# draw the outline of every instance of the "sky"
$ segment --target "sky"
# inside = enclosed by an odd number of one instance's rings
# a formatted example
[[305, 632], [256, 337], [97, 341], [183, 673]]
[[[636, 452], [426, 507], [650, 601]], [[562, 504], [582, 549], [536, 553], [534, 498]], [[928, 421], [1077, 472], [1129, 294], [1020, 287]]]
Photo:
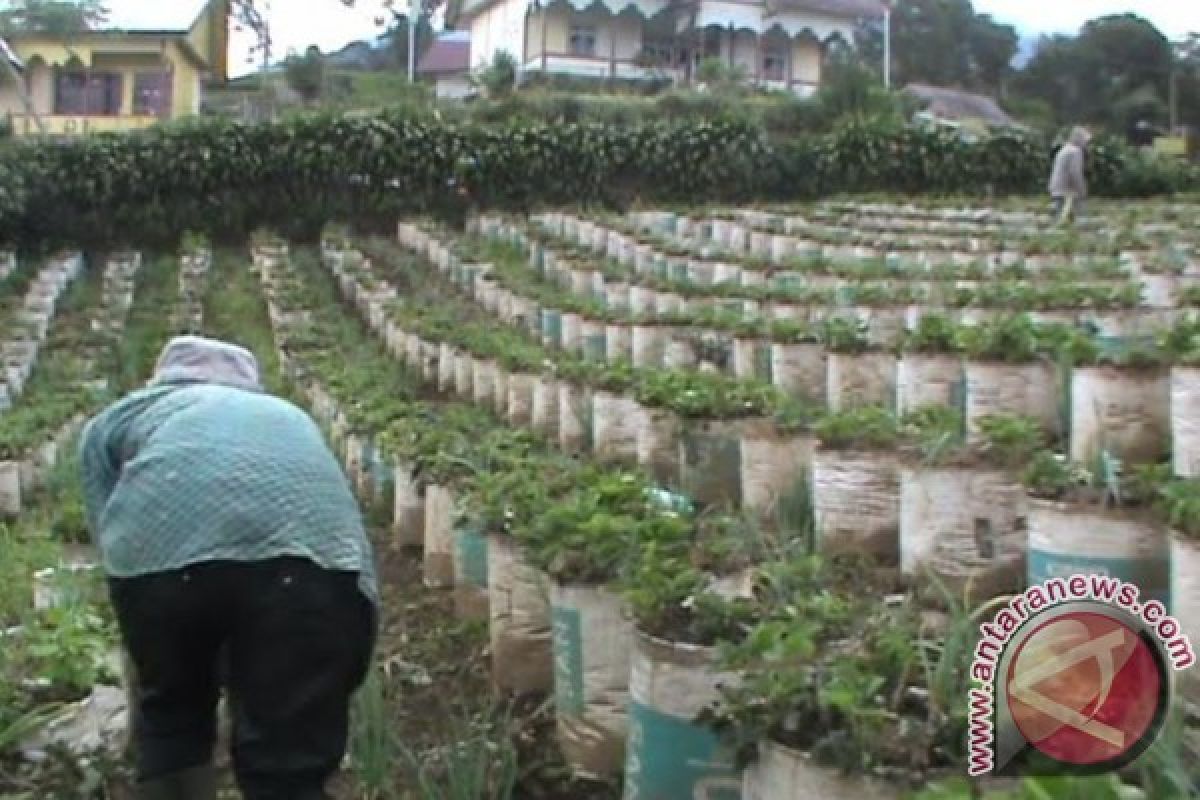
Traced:
[[[1024, 37], [1045, 33], [1074, 33], [1089, 19], [1108, 14], [1132, 12], [1147, 18], [1171, 39], [1179, 39], [1189, 32], [1200, 32], [1200, 0], [973, 0], [976, 11], [992, 14], [998, 21], [1015, 25]], [[356, 0], [354, 8], [347, 8], [341, 0], [269, 0], [269, 16], [275, 41], [274, 56], [282, 57], [290, 50], [301, 52], [314, 43], [327, 53], [355, 40], [372, 38], [383, 30], [379, 23], [389, 17], [383, 6], [385, 0]], [[112, 25], [130, 27], [185, 27], [204, 0], [108, 0]], [[253, 68], [246, 63], [245, 53], [251, 38], [235, 32], [230, 66], [233, 74], [241, 74]], [[406, 6], [405, 0], [396, 0], [398, 9]]]

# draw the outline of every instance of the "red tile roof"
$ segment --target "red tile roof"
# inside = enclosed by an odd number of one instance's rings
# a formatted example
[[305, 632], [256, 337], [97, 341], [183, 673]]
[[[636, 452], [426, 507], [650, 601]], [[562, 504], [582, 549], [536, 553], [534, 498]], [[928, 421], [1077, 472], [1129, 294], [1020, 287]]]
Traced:
[[437, 74], [460, 73], [469, 71], [470, 65], [470, 46], [469, 39], [458, 37], [451, 38], [445, 37], [439, 37], [429, 48], [420, 59], [416, 69], [419, 74]]

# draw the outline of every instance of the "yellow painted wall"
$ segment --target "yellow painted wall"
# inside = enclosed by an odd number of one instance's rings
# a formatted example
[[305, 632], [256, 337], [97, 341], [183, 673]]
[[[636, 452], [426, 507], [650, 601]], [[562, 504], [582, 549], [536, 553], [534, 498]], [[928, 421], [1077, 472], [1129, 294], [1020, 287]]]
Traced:
[[[48, 118], [54, 116], [54, 69], [76, 59], [87, 67], [102, 71], [119, 73], [122, 77], [122, 103], [119, 117], [90, 117], [85, 125], [76, 117], [47, 119], [46, 124], [53, 132], [66, 125], [68, 129], [121, 130], [153, 124], [158, 118], [145, 116], [133, 116], [133, 100], [135, 77], [138, 73], [169, 68], [173, 75], [171, 118], [176, 119], [198, 112], [203, 72], [178, 41], [173, 39], [123, 41], [107, 37], [103, 41], [74, 43], [69, 48], [61, 43], [26, 40], [15, 43], [18, 53], [27, 64], [26, 81], [31, 100], [37, 113]], [[23, 115], [26, 110], [14, 85], [0, 86], [0, 113]], [[13, 128], [21, 134], [25, 126], [18, 124]]]
[[542, 33], [545, 23], [546, 11], [532, 11], [528, 17], [526, 43], [526, 61], [538, 58], [542, 55]]
[[547, 23], [546, 46], [548, 53], [567, 53], [570, 22], [573, 10], [563, 4], [555, 4], [547, 9]]
[[809, 37], [798, 37], [793, 43], [792, 66], [792, 81], [807, 81], [813, 83], [819, 83], [822, 57], [820, 45]]
[[641, 17], [635, 14], [623, 14], [611, 19], [616, 48], [615, 56], [618, 60], [631, 61], [641, 52], [643, 40], [643, 22]]

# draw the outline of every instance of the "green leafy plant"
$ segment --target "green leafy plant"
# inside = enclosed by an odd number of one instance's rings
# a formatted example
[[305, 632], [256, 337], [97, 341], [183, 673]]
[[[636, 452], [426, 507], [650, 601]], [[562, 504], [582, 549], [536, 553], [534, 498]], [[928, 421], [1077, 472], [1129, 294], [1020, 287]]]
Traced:
[[899, 425], [894, 415], [883, 409], [871, 407], [863, 407], [846, 411], [827, 414], [814, 424], [814, 431], [822, 446], [835, 449], [889, 450], [899, 442]]
[[949, 317], [938, 314], [923, 314], [916, 327], [907, 333], [903, 342], [904, 352], [930, 354], [954, 354], [961, 351], [961, 343], [957, 325]]
[[989, 320], [975, 326], [965, 326], [959, 330], [960, 346], [971, 360], [1018, 364], [1033, 363], [1043, 354], [1037, 326], [1028, 315], [1020, 314]]
[[866, 323], [856, 318], [851, 318], [843, 316], [833, 316], [822, 323], [822, 340], [828, 350], [832, 352], [847, 354], [859, 354], [865, 352], [869, 349], [868, 329]]

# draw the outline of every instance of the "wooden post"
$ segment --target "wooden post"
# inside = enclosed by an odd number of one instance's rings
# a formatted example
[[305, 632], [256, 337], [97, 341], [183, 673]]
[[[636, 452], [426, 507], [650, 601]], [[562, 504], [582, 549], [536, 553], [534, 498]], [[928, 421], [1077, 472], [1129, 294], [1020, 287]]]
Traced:
[[755, 81], [758, 86], [761, 86], [763, 82], [763, 64], [764, 56], [762, 44], [762, 35], [755, 32], [755, 50], [756, 56], [755, 77]]
[[728, 64], [731, 69], [735, 66], [735, 29], [732, 23], [729, 23], [727, 32], [729, 44], [728, 57]]
[[794, 37], [787, 37], [786, 60], [786, 88], [789, 92], [793, 91], [793, 74], [794, 50], [795, 44]]
[[616, 68], [616, 44], [618, 32], [618, 16], [610, 13], [609, 24], [610, 48], [610, 73], [609, 71], [610, 81], [615, 80], [617, 71]]
[[547, 39], [547, 33], [549, 21], [549, 11], [550, 7], [548, 3], [541, 7], [541, 55], [543, 79], [548, 68]]

